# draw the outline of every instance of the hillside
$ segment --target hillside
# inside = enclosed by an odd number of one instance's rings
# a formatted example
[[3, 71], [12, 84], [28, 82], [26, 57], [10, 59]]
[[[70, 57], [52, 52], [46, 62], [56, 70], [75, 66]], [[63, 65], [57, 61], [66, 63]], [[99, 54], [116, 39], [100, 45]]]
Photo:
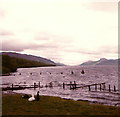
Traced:
[[23, 54], [12, 52], [4, 52], [0, 53], [0, 54], [5, 55], [7, 55], [13, 57], [25, 59], [32, 61], [43, 62], [41, 63], [47, 64], [56, 65], [54, 62], [48, 59], [41, 57], [31, 55]]
[[0, 58], [1, 60], [2, 58], [2, 65], [0, 65], [0, 69], [2, 69], [2, 73], [0, 73], [0, 75], [9, 74], [11, 73], [9, 72], [14, 72], [18, 69], [16, 68], [20, 68], [35, 67], [39, 67], [52, 66], [56, 66], [53, 64], [49, 64], [41, 62], [33, 61], [25, 59], [14, 57], [7, 55], [2, 55], [1, 53]]
[[96, 61], [88, 61], [81, 64], [79, 65], [118, 65], [118, 62], [120, 59], [111, 59], [101, 58], [100, 60]]

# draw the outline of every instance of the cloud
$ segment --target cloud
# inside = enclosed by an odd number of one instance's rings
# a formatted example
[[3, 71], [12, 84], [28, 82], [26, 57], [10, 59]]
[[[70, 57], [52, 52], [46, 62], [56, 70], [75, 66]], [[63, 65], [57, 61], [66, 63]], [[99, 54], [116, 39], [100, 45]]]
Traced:
[[6, 30], [0, 30], [0, 36], [10, 36], [14, 35], [14, 33]]
[[[29, 43], [25, 43], [21, 41], [19, 40], [21, 39], [16, 39], [15, 37], [11, 37], [7, 38], [9, 37], [4, 38], [3, 36], [1, 44], [2, 46], [2, 51], [15, 51], [19, 52], [20, 50], [20, 52], [25, 50], [23, 49], [28, 49], [30, 47], [32, 48], [36, 45]], [[0, 38], [1, 38], [1, 37], [0, 36]], [[18, 44], [18, 42], [19, 42], [19, 43]]]
[[114, 46], [116, 45], [110, 45], [112, 46], [109, 45], [105, 45], [107, 46], [102, 46], [101, 49], [100, 47], [98, 51], [101, 53], [106, 54], [118, 54], [118, 45]]
[[29, 40], [24, 42], [24, 41], [18, 38], [17, 40], [16, 37], [13, 37], [9, 38], [11, 37], [6, 37], [5, 39], [4, 37], [1, 43], [2, 47], [2, 51], [15, 51], [19, 52], [20, 50], [20, 52], [24, 51], [28, 49], [29, 50], [37, 50], [35, 51], [39, 50], [43, 51], [44, 49], [44, 51], [48, 49], [49, 51], [49, 49], [53, 49], [57, 50], [58, 46], [52, 43], [53, 44], [49, 43], [45, 43], [41, 44], [42, 43], [36, 43], [36, 41], [29, 41]]
[[96, 11], [109, 12], [116, 12], [116, 11], [118, 7], [117, 8], [118, 3], [116, 1], [112, 2], [108, 2], [110, 1], [106, 2], [94, 2], [88, 3], [84, 6], [86, 6], [86, 8]]

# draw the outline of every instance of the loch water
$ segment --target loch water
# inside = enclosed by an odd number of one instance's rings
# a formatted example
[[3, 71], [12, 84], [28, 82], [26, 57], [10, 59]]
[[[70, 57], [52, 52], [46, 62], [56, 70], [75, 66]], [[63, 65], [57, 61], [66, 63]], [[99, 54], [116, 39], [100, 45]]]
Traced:
[[[17, 71], [10, 76], [4, 76], [0, 77], [0, 82], [1, 80], [0, 86], [3, 87], [11, 86], [11, 84], [18, 85], [33, 85], [35, 82], [36, 84], [40, 82], [40, 85], [44, 87], [34, 89], [34, 88], [27, 89], [21, 90], [13, 90], [13, 92], [29, 94], [35, 94], [36, 96], [37, 91], [39, 91], [41, 96], [42, 95], [56, 96], [67, 99], [80, 100], [88, 101], [91, 103], [97, 103], [106, 105], [119, 106], [120, 106], [120, 96], [119, 87], [118, 66], [116, 65], [109, 65], [105, 66], [101, 65], [102, 66], [67, 66], [47, 67], [27, 68], [18, 68]], [[66, 83], [70, 83], [70, 81], [73, 82], [75, 81], [80, 86], [88, 85], [96, 83], [96, 84], [105, 82], [106, 88], [106, 90], [99, 90], [99, 86], [96, 88], [98, 88], [97, 91], [96, 91], [94, 86], [91, 86], [91, 91], [88, 90], [88, 87], [80, 88], [79, 88], [75, 90], [70, 90], [69, 86], [65, 86], [65, 89], [63, 89], [63, 82]], [[53, 85], [53, 87], [45, 87], [47, 83], [47, 86], [51, 81]], [[83, 75], [81, 72], [83, 69], [85, 72]], [[109, 84], [111, 88], [111, 89], [110, 93], [109, 91]], [[117, 91], [114, 91], [114, 86], [115, 86]]]

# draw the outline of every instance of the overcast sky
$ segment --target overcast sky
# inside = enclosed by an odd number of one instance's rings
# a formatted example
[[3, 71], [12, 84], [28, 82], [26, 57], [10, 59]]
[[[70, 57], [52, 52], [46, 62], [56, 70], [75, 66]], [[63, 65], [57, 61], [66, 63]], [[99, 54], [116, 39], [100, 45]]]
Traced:
[[89, 2], [85, 0], [86, 2], [83, 2], [84, 0], [0, 0], [0, 38], [2, 46], [2, 51], [13, 51], [21, 53], [31, 54], [51, 59], [56, 62], [59, 62], [70, 65], [74, 65], [79, 64], [85, 61], [92, 60], [97, 60], [102, 57], [110, 59], [114, 59], [118, 57], [118, 2], [114, 0], [103, 0], [102, 2], [98, 2], [102, 0], [93, 1]]

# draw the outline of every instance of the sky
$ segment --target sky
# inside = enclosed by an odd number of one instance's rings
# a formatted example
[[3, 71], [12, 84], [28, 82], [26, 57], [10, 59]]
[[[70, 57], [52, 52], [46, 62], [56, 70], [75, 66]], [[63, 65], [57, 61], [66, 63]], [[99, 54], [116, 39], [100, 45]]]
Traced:
[[97, 60], [101, 58], [114, 59], [118, 58], [118, 1], [114, 0], [0, 0], [0, 39], [1, 51], [13, 51], [18, 53], [22, 53], [34, 55], [44, 57], [53, 60], [53, 61], [63, 63], [67, 65], [77, 65], [83, 62], [91, 60]]

